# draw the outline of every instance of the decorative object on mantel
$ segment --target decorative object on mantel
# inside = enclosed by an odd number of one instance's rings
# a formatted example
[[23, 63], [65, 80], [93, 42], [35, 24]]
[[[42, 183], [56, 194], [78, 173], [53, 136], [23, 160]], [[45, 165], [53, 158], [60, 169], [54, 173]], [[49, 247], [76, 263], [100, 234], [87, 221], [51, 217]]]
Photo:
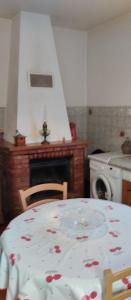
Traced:
[[3, 130], [0, 129], [0, 140], [4, 138], [4, 134]]
[[62, 140], [63, 143], [67, 142], [66, 141], [65, 137], [63, 137]]
[[70, 122], [69, 125], [70, 125], [70, 129], [72, 138], [72, 142], [73, 141], [77, 139], [77, 137], [76, 124], [74, 122]]
[[44, 138], [44, 141], [43, 139], [42, 144], [49, 143], [46, 139], [48, 135], [49, 137], [50, 133], [50, 130], [48, 130], [47, 124], [44, 120], [43, 126], [43, 130], [42, 128], [41, 134]]
[[121, 147], [123, 154], [131, 154], [131, 140], [127, 137], [123, 144], [122, 143]]
[[25, 142], [26, 136], [23, 136], [22, 133], [21, 135], [17, 129], [16, 131], [16, 135], [14, 136], [15, 146], [22, 146], [26, 144]]

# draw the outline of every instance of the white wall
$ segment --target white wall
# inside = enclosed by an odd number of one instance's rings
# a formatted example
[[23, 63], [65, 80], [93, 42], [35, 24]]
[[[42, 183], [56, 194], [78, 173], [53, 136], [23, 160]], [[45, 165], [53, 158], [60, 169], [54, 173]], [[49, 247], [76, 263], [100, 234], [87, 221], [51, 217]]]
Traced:
[[5, 107], [7, 103], [7, 96], [8, 78], [9, 59], [10, 46], [10, 42], [11, 26], [11, 20], [5, 19], [0, 18], [0, 107]]
[[54, 27], [54, 34], [56, 45], [57, 52], [59, 63], [62, 78], [65, 97], [67, 107], [68, 106], [86, 106], [87, 102], [87, 33], [84, 31], [75, 30], [56, 27]]
[[20, 15], [18, 15], [13, 19], [11, 29], [11, 34], [10, 53], [10, 58], [8, 74], [8, 80], [7, 99], [7, 103], [5, 123], [5, 138], [10, 141], [14, 141], [13, 137], [17, 128], [17, 111], [18, 91], [18, 82], [19, 62], [19, 41], [20, 21]]
[[96, 106], [100, 106], [104, 105], [106, 106], [131, 105], [131, 14], [129, 14], [107, 23], [88, 31], [88, 49], [87, 53], [88, 77], [87, 81], [88, 85], [88, 105]]
[[[66, 106], [84, 106], [88, 105], [99, 106], [105, 105], [106, 106], [131, 105], [131, 66], [131, 13], [90, 30], [87, 32], [56, 27], [53, 28], [58, 58], [64, 91]], [[6, 106], [7, 98], [8, 71], [10, 42], [10, 36], [11, 20], [4, 19], [0, 19], [0, 70], [1, 68], [0, 77], [0, 107]]]
[[[55, 42], [56, 46], [57, 54], [64, 91], [65, 99], [67, 106], [85, 106], [87, 101], [87, 66], [86, 68], [87, 60], [87, 33], [83, 31], [69, 29], [56, 27], [53, 27]], [[9, 64], [10, 43], [11, 31], [11, 27], [12, 21], [8, 19], [4, 19], [0, 18], [0, 71], [1, 69], [0, 76], [0, 107], [6, 107], [7, 105], [8, 78]], [[12, 50], [14, 51], [15, 46]], [[14, 63], [14, 68], [15, 66], [15, 60]]]

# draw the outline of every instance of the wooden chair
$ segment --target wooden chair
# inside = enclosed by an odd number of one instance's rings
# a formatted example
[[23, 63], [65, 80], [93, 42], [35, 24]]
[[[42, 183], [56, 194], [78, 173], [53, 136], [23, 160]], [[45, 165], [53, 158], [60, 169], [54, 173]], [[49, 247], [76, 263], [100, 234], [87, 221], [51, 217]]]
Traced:
[[117, 272], [113, 274], [111, 270], [112, 269], [108, 269], [104, 271], [104, 287], [105, 285], [104, 291], [104, 295], [103, 299], [106, 300], [120, 300], [127, 299], [130, 295], [131, 297], [131, 287], [129, 290], [128, 286], [122, 289], [117, 292], [113, 293], [113, 287], [112, 289], [113, 283], [124, 278], [128, 276], [131, 276], [131, 268], [127, 268], [119, 272]]
[[63, 199], [67, 199], [67, 182], [62, 183], [64, 184], [52, 183], [42, 184], [31, 187], [25, 190], [19, 190], [19, 193], [22, 205], [23, 211], [27, 210], [28, 209], [32, 208], [38, 205], [44, 204], [50, 202], [56, 201], [56, 199], [45, 199], [38, 201], [36, 201], [30, 204], [28, 202], [28, 197], [29, 197], [34, 194], [39, 192], [46, 191], [57, 191], [62, 192], [63, 197], [61, 198]]

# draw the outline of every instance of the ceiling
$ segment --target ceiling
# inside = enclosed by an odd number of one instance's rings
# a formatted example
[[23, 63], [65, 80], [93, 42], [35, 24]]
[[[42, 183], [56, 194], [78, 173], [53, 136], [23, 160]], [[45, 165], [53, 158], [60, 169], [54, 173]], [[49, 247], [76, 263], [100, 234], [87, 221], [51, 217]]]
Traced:
[[50, 14], [51, 18], [54, 25], [67, 27], [76, 29], [85, 30], [95, 26], [103, 23], [111, 19], [125, 14], [131, 11], [131, 0], [0, 0], [0, 17], [7, 18], [11, 18], [20, 11], [25, 11], [38, 13], [45, 14]]

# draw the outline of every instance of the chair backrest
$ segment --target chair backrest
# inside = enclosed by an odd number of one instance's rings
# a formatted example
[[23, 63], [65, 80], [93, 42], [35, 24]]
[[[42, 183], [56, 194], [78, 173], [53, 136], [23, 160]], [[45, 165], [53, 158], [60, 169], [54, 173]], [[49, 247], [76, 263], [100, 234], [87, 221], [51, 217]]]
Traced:
[[[104, 272], [104, 295], [103, 299], [106, 300], [120, 300], [127, 299], [130, 295], [131, 297], [131, 288], [129, 284], [129, 287], [125, 285], [124, 287], [120, 287], [120, 289], [118, 288], [116, 292], [115, 290], [113, 294], [113, 283], [119, 280], [121, 280], [125, 278], [126, 277], [131, 276], [131, 268], [127, 268], [120, 271], [121, 272], [112, 273], [111, 269], [106, 269]], [[128, 282], [128, 279], [127, 280]]]
[[67, 199], [67, 182], [65, 182], [62, 184], [54, 183], [40, 184], [29, 188], [25, 190], [19, 190], [20, 199], [22, 204], [23, 211], [24, 211], [28, 209], [32, 208], [38, 205], [44, 204], [50, 202], [56, 201], [56, 199], [45, 199], [33, 202], [32, 204], [28, 203], [28, 200], [30, 196], [39, 192], [46, 191], [57, 191], [62, 192], [62, 199]]

